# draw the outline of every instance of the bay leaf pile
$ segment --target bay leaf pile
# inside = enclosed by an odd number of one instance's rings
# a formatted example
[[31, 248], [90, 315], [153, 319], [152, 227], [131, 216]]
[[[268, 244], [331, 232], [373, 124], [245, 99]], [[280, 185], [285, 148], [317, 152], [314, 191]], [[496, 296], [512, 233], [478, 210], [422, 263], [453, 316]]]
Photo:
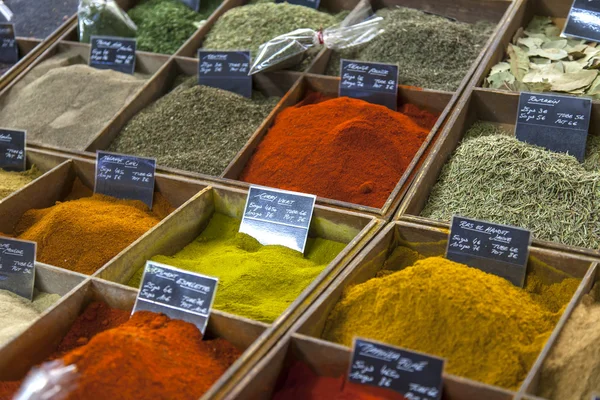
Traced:
[[448, 221], [456, 214], [492, 222], [522, 227], [531, 230], [535, 238], [570, 245], [600, 250], [600, 166], [597, 155], [600, 151], [600, 139], [595, 135], [589, 136], [586, 161], [582, 165], [571, 155], [556, 153], [517, 140], [510, 132], [490, 123], [478, 122], [471, 128], [444, 167], [421, 215], [433, 219]]
[[557, 92], [575, 95], [582, 95], [600, 99], [600, 78], [598, 70], [600, 66], [600, 48], [597, 43], [580, 39], [560, 37], [561, 29], [548, 17], [535, 16], [526, 29], [518, 31], [506, 51], [508, 59], [499, 63], [492, 68], [485, 82], [485, 87], [515, 91], [546, 92]]
[[375, 13], [383, 18], [383, 32], [368, 43], [333, 53], [329, 62], [327, 70], [327, 75], [339, 75], [340, 60], [345, 59], [396, 64], [399, 66], [399, 84], [439, 90], [455, 91], [494, 30], [494, 24], [483, 21], [472, 24], [454, 21], [443, 17], [425, 13], [419, 10], [403, 7], [380, 9]]

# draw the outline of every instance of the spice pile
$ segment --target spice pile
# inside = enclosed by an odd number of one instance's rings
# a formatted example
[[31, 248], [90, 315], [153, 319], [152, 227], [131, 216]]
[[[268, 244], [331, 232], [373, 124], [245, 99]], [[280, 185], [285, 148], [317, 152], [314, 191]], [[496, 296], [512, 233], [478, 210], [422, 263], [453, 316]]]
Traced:
[[328, 98], [314, 92], [296, 106], [285, 109], [278, 116], [274, 124], [257, 148], [240, 177], [244, 181], [257, 184], [313, 194], [324, 197], [378, 208], [382, 207], [418, 151], [438, 117], [411, 104], [404, 104], [397, 113], [383, 106], [348, 97]]
[[507, 50], [508, 60], [493, 66], [485, 82], [486, 86], [497, 89], [505, 89], [515, 91], [552, 92], [563, 92], [573, 95], [586, 95], [600, 100], [600, 77], [597, 70], [600, 65], [600, 49], [595, 42], [590, 42], [580, 39], [560, 37], [561, 29], [553, 23], [552, 18], [536, 16], [530, 23], [521, 35], [516, 36], [508, 46]]
[[30, 169], [22, 172], [8, 171], [0, 169], [0, 200], [6, 197], [41, 176], [42, 172], [38, 170], [34, 165]]
[[[10, 23], [14, 23], [16, 36], [21, 37], [44, 39], [58, 28], [77, 12], [78, 0], [45, 0], [41, 1], [21, 0], [4, 0], [4, 3], [10, 8], [14, 15]], [[0, 14], [0, 22], [6, 22], [2, 14]]]
[[340, 61], [345, 59], [396, 64], [399, 66], [399, 83], [401, 84], [440, 90], [455, 91], [494, 30], [494, 23], [480, 22], [473, 24], [452, 21], [443, 17], [427, 14], [419, 10], [402, 7], [389, 9], [379, 9], [376, 14], [384, 18], [382, 27], [385, 31], [368, 43], [332, 54], [327, 70], [328, 75], [339, 75]]
[[73, 186], [73, 190], [66, 200], [48, 208], [29, 210], [19, 219], [12, 234], [15, 238], [37, 242], [37, 260], [49, 264], [85, 274], [92, 274], [120, 252], [157, 224], [171, 212], [172, 208], [159, 193], [155, 193], [152, 212], [142, 201], [122, 200], [99, 194], [94, 194], [77, 179]]
[[253, 98], [249, 99], [229, 91], [198, 85], [196, 77], [190, 77], [168, 94], [137, 114], [124, 128], [110, 146], [110, 150], [115, 152], [157, 158], [159, 164], [163, 166], [219, 176], [278, 102], [276, 98], [266, 98], [258, 92], [253, 92]]
[[[525, 290], [518, 288], [503, 278], [439, 257], [420, 258], [411, 266], [400, 268], [389, 261], [379, 276], [347, 289], [329, 316], [323, 334], [324, 339], [350, 346], [355, 336], [368, 338], [447, 358], [446, 372], [504, 388], [516, 390], [537, 357], [569, 300], [577, 288], [580, 281], [539, 262], [529, 266]], [[414, 257], [409, 249], [400, 246], [394, 251]], [[563, 276], [552, 283], [547, 276], [548, 272]], [[396, 254], [390, 260], [403, 259]]]
[[[273, 322], [343, 249], [345, 244], [318, 238], [308, 238], [305, 255], [301, 253], [283, 246], [263, 246], [255, 239], [243, 233], [238, 233], [240, 221], [222, 214], [214, 214], [208, 226], [197, 239], [173, 256], [156, 256], [151, 259], [161, 263], [219, 278], [219, 284], [213, 308], [267, 323]], [[127, 284], [134, 287], [139, 287], [143, 271], [141, 267]]]
[[600, 248], [600, 172], [597, 153], [600, 151], [600, 141], [591, 135], [588, 145], [588, 154], [596, 154], [582, 165], [574, 157], [560, 153], [555, 153], [521, 142], [502, 129], [491, 124], [478, 122], [472, 127], [442, 170], [438, 181], [432, 190], [428, 202], [420, 215], [430, 218], [448, 221], [456, 214], [503, 224], [518, 226], [531, 230], [535, 238], [594, 249]]
[[563, 329], [557, 341], [553, 346], [541, 369], [538, 395], [550, 400], [575, 400], [593, 398], [593, 394], [600, 391], [600, 377], [598, 373], [600, 366], [597, 355], [600, 351], [600, 333], [597, 328], [600, 321], [600, 285], [596, 284], [590, 293], [583, 296], [581, 302], [574, 310]]
[[145, 82], [143, 78], [109, 70], [100, 70], [85, 65], [85, 60], [75, 53], [67, 52], [53, 57], [39, 64], [19, 81], [11, 90], [0, 99], [0, 125], [6, 128], [27, 130], [27, 139], [49, 145], [80, 150], [84, 150], [86, 146], [116, 114], [122, 107], [132, 99]]
[[35, 291], [33, 301], [21, 297], [11, 292], [4, 290], [0, 290], [0, 347], [7, 342], [17, 336], [33, 323], [46, 309], [50, 307], [60, 299], [60, 296], [56, 294], [42, 293]]

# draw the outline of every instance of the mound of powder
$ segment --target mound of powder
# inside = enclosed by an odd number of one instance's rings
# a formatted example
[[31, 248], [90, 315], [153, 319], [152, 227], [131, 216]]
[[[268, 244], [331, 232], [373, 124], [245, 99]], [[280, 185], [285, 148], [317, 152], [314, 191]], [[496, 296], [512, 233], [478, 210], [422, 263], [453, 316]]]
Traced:
[[86, 146], [118, 112], [126, 104], [132, 99], [145, 82], [143, 78], [109, 70], [101, 70], [86, 66], [83, 58], [72, 53], [64, 53], [40, 63], [0, 99], [0, 123], [3, 127], [26, 130], [28, 140], [48, 145], [80, 150], [84, 150]]
[[29, 170], [21, 172], [0, 170], [0, 200], [4, 198], [41, 176], [42, 172], [38, 170], [34, 165]]

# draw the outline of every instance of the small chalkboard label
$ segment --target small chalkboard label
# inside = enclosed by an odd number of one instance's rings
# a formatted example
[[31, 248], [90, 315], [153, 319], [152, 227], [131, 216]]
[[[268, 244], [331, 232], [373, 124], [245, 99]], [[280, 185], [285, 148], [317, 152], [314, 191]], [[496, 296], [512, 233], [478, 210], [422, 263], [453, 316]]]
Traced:
[[299, 5], [315, 9], [318, 9], [320, 4], [320, 0], [277, 0], [274, 2], [278, 3], [282, 3], [286, 2], [295, 5]]
[[250, 64], [250, 51], [220, 51], [198, 50], [198, 56], [199, 60], [198, 67], [198, 84], [218, 88], [236, 93], [249, 98], [252, 96], [252, 77], [248, 75]]
[[122, 199], [127, 199], [140, 200], [152, 208], [153, 197], [154, 193], [156, 163], [155, 159], [98, 151], [97, 154], [96, 171], [95, 188], [94, 192]]
[[398, 65], [346, 60], [341, 60], [340, 77], [339, 96], [346, 96], [364, 100], [371, 103], [385, 106], [395, 111], [397, 107]]
[[550, 151], [567, 153], [577, 158], [581, 163], [584, 159], [592, 104], [590, 99], [568, 96], [531, 93], [522, 92], [520, 95], [516, 126], [516, 138], [524, 142], [542, 147]]
[[257, 186], [250, 186], [242, 221], [239, 231], [255, 238], [263, 245], [282, 245], [304, 253], [309, 229], [314, 207], [316, 196], [307, 194]]
[[26, 143], [26, 131], [15, 130], [0, 128], [0, 168], [9, 171], [22, 171], [26, 170], [26, 159], [25, 155]]
[[7, 290], [32, 301], [33, 296], [35, 272], [36, 246], [35, 242], [4, 238], [0, 238], [0, 289]]
[[207, 325], [218, 284], [217, 278], [207, 276], [182, 270], [163, 264], [147, 261], [135, 305], [132, 314], [138, 311], [149, 311], [157, 313], [163, 313], [171, 318], [182, 320], [196, 325], [203, 334]]
[[19, 51], [16, 39], [14, 24], [6, 23], [0, 23], [0, 63], [9, 64], [14, 64], [18, 62], [19, 58]]
[[597, 1], [583, 0], [574, 0], [569, 13], [567, 19], [563, 33], [566, 36], [576, 37], [597, 42], [600, 41], [600, 5]]
[[369, 385], [391, 390], [401, 394], [405, 399], [436, 400], [441, 399], [443, 378], [444, 359], [368, 340], [356, 338], [354, 342], [352, 357], [348, 378], [349, 382]]
[[89, 60], [89, 65], [98, 69], [108, 69], [129, 74], [133, 74], [135, 70], [136, 60], [136, 49], [137, 43], [136, 39], [104, 36], [92, 36], [90, 41], [91, 45], [91, 50]]
[[516, 286], [523, 287], [525, 278], [531, 237], [530, 231], [516, 227], [491, 223], [477, 220], [454, 216], [452, 220], [446, 255], [447, 259], [473, 267], [502, 277], [510, 281]]

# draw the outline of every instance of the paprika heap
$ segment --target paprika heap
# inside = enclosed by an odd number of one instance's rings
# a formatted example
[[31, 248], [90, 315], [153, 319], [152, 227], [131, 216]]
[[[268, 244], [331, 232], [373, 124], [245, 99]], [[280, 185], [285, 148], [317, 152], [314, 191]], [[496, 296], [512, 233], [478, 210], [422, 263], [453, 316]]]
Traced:
[[405, 103], [398, 112], [361, 100], [346, 97], [328, 98], [318, 93], [312, 93], [302, 102], [281, 112], [273, 125], [255, 151], [241, 175], [242, 180], [250, 183], [314, 194], [319, 196], [378, 208], [382, 207], [398, 183], [437, 120], [438, 116]]
[[85, 274], [92, 274], [120, 252], [157, 224], [173, 210], [166, 200], [159, 193], [155, 193], [152, 211], [142, 201], [132, 200], [122, 200], [99, 194], [94, 194], [77, 179], [74, 183], [72, 192], [66, 200], [44, 209], [33, 209], [24, 213], [17, 223], [11, 236], [20, 239], [37, 242], [37, 260], [49, 264]]
[[[309, 238], [306, 245], [305, 255], [299, 252], [283, 246], [273, 245], [264, 246], [251, 236], [238, 232], [240, 221], [222, 214], [215, 213], [207, 227], [197, 239], [173, 256], [156, 256], [151, 260], [179, 268], [219, 278], [219, 282], [213, 308], [267, 323], [273, 322], [343, 249], [345, 244], [319, 238]], [[144, 268], [140, 268], [127, 284], [134, 287], [139, 287]]]
[[[581, 281], [531, 258], [528, 268], [525, 289], [516, 287], [504, 278], [439, 257], [425, 258], [405, 247], [397, 247], [376, 278], [347, 288], [329, 316], [324, 329], [323, 338], [351, 347], [354, 337], [363, 337], [446, 358], [445, 372], [516, 391], [527, 374]], [[410, 259], [415, 262], [406, 266], [404, 259]]]

